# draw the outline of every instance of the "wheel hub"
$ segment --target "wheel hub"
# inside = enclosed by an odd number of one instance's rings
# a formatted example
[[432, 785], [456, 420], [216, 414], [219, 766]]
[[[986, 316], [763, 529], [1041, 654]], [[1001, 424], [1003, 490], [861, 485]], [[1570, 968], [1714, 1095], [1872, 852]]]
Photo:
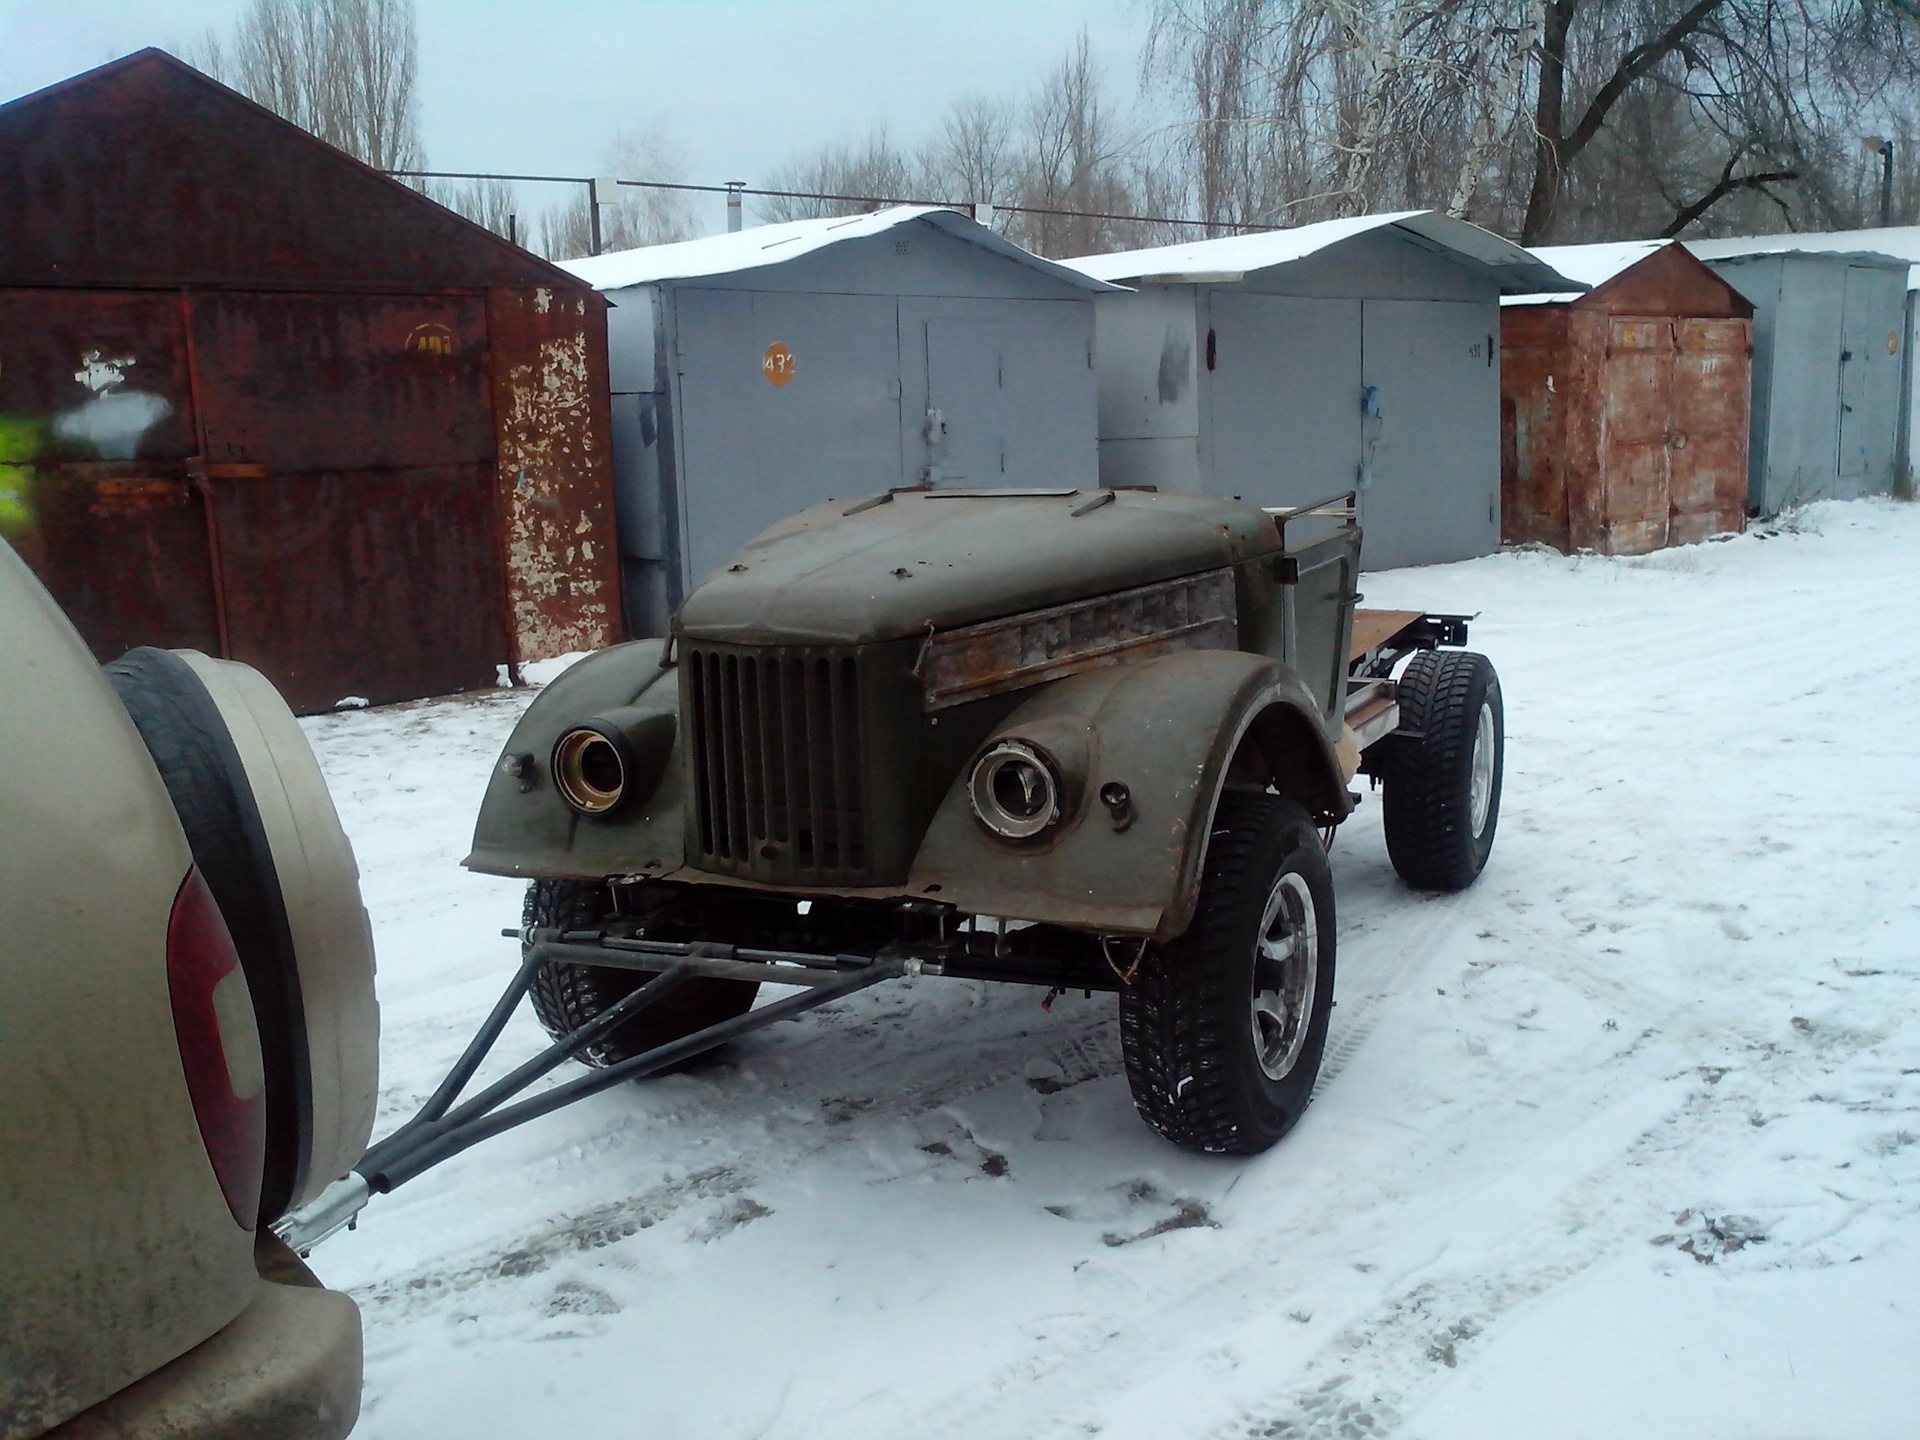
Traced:
[[1471, 833], [1476, 840], [1484, 833], [1491, 808], [1496, 747], [1493, 715], [1490, 703], [1483, 702], [1478, 711], [1471, 763], [1469, 804]]
[[1272, 1080], [1284, 1079], [1297, 1064], [1306, 1039], [1315, 996], [1319, 949], [1314, 901], [1305, 877], [1291, 871], [1280, 875], [1266, 903], [1256, 946], [1251, 1017], [1253, 1045], [1260, 1068]]

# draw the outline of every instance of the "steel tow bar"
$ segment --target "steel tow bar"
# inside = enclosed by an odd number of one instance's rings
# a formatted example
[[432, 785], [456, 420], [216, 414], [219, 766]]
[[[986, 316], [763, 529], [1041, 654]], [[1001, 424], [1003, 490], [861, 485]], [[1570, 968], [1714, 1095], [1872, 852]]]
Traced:
[[[902, 956], [769, 951], [700, 942], [652, 941], [543, 929], [502, 932], [528, 945], [523, 963], [445, 1078], [411, 1119], [368, 1149], [352, 1170], [307, 1204], [283, 1216], [270, 1228], [300, 1255], [353, 1221], [374, 1193], [386, 1193], [482, 1141], [626, 1081], [651, 1075], [742, 1035], [781, 1022], [907, 972], [910, 961]], [[462, 1103], [456, 1103], [527, 993], [537, 968], [550, 960], [658, 972], [651, 980]], [[799, 992], [509, 1104], [554, 1069], [697, 975], [803, 987]]]

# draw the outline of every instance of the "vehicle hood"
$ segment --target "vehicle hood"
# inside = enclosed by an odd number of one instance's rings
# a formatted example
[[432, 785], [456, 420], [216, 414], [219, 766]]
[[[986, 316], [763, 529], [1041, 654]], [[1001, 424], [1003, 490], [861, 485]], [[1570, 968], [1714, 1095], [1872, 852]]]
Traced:
[[1233, 564], [1280, 548], [1274, 519], [1255, 507], [1215, 497], [1144, 491], [1062, 490], [1043, 491], [906, 491], [813, 507], [762, 533], [694, 591], [677, 617], [676, 633], [692, 639], [751, 644], [860, 644], [897, 639], [1082, 599]]

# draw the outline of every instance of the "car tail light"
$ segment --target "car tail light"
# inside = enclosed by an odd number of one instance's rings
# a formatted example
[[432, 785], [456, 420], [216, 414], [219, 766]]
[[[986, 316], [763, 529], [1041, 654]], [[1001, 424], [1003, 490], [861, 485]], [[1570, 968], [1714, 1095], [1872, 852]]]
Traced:
[[172, 908], [167, 937], [168, 982], [177, 1043], [200, 1134], [229, 1208], [241, 1228], [253, 1230], [259, 1210], [265, 1151], [264, 1076], [258, 1030], [245, 977], [225, 921], [198, 868], [192, 868], [183, 881]]

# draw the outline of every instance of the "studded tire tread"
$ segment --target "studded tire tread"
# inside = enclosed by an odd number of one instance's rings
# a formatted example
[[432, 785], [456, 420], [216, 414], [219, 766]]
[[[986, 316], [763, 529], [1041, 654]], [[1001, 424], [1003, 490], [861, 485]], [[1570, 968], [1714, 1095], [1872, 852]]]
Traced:
[[[596, 1041], [576, 1058], [591, 1066], [602, 1069], [748, 1011], [759, 989], [756, 983], [700, 977], [689, 980], [671, 995]], [[535, 1014], [555, 1040], [593, 1019], [652, 978], [645, 972], [551, 961], [537, 968], [529, 989]], [[523, 925], [573, 930], [599, 929], [615, 912], [611, 891], [605, 883], [576, 880], [540, 880], [530, 884], [523, 913]]]
[[[1333, 990], [1334, 912], [1331, 877], [1322, 843], [1303, 807], [1275, 794], [1229, 791], [1221, 797], [1209, 841], [1195, 917], [1187, 932], [1174, 942], [1149, 947], [1130, 986], [1120, 993], [1120, 1029], [1124, 1061], [1136, 1106], [1147, 1123], [1169, 1141], [1196, 1151], [1248, 1155], [1267, 1150], [1297, 1122], [1308, 1104], [1324, 1046]], [[1251, 1035], [1252, 953], [1264, 905], [1285, 867], [1298, 868], [1313, 894], [1319, 935], [1318, 984], [1305, 1047], [1291, 1074], [1276, 1082], [1260, 1070]]]
[[1481, 834], [1471, 832], [1471, 769], [1479, 709], [1484, 702], [1492, 706], [1496, 747], [1504, 741], [1504, 726], [1498, 678], [1486, 656], [1464, 651], [1427, 651], [1412, 657], [1397, 686], [1402, 729], [1412, 733], [1390, 737], [1381, 743], [1377, 766], [1384, 783], [1383, 824], [1390, 861], [1405, 882], [1416, 889], [1447, 892], [1464, 889], [1478, 877], [1491, 850], [1498, 819], [1502, 766], [1496, 749], [1491, 807]]

